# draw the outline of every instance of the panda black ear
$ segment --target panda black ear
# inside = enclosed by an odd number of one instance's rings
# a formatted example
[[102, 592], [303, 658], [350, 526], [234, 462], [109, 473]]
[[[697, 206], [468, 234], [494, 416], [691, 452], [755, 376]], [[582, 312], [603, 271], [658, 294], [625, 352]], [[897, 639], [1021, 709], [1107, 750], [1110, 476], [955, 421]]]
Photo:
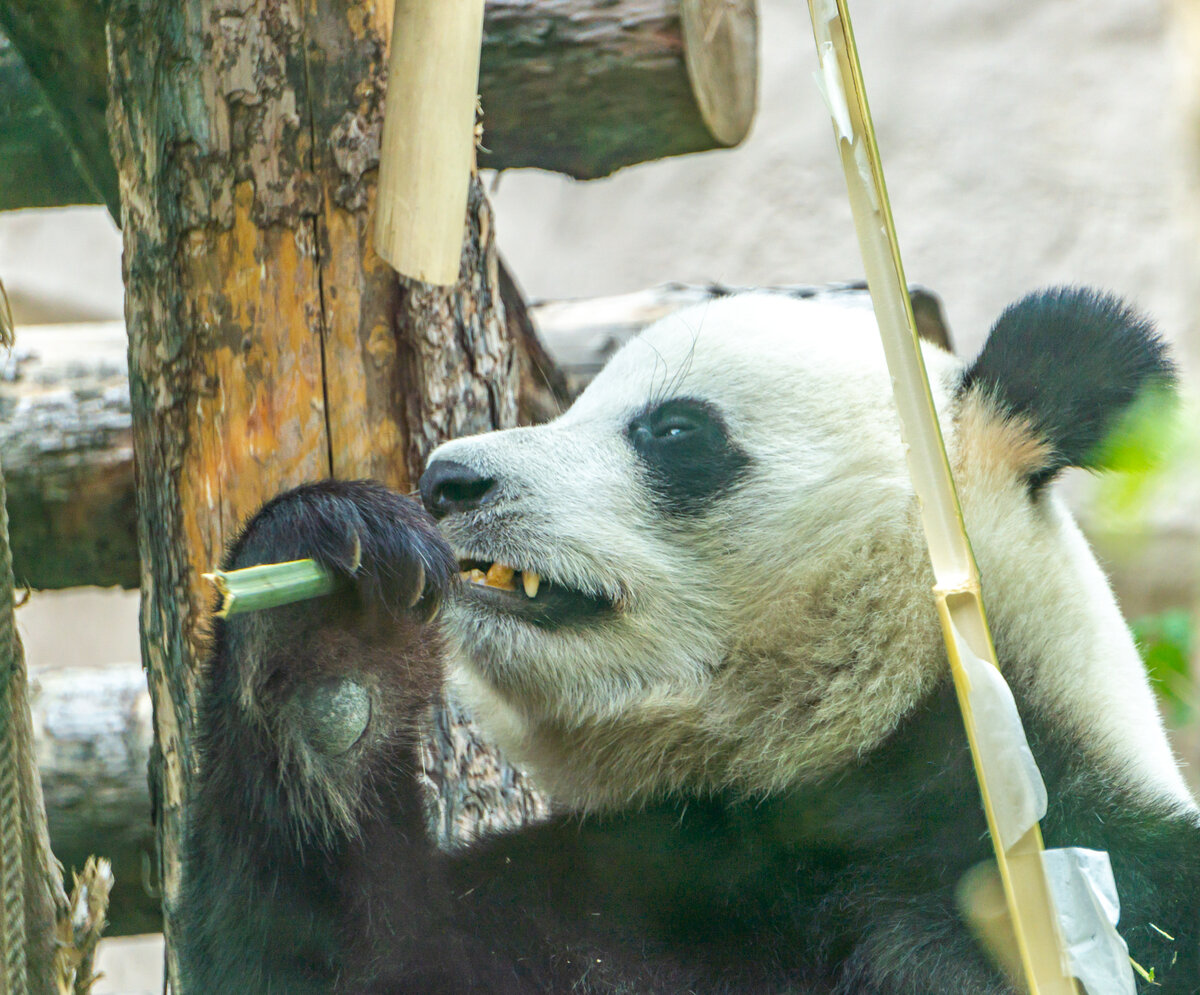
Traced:
[[1143, 392], [1152, 387], [1171, 389], [1175, 370], [1152, 323], [1116, 297], [1086, 288], [1059, 287], [1036, 292], [1009, 306], [995, 324], [982, 351], [966, 372], [960, 388], [964, 394], [973, 389], [983, 391], [1006, 417], [1024, 419], [1048, 453], [1042, 465], [1030, 471], [1029, 486], [1034, 494], [1068, 465], [1098, 469], [1103, 463], [1104, 442]]

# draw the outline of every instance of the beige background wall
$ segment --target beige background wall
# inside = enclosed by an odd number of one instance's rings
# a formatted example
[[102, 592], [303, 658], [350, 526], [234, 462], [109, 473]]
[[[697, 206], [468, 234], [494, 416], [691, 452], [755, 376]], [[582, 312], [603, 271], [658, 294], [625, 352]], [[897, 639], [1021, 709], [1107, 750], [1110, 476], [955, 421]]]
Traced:
[[[1046, 0], [927, 0], [921, 4], [860, 0], [851, 5], [908, 275], [943, 294], [952, 324], [967, 348], [976, 347], [1001, 307], [1035, 286], [1056, 282], [1091, 282], [1137, 299], [1175, 336], [1190, 330], [1189, 295], [1195, 269], [1193, 238], [1184, 204], [1174, 41], [1163, 6], [1151, 0]], [[752, 135], [742, 148], [631, 168], [606, 181], [582, 185], [535, 171], [503, 175], [495, 195], [501, 244], [529, 293], [540, 296], [591, 295], [675, 279], [760, 283], [835, 281], [858, 276], [861, 270], [826, 112], [810, 76], [816, 60], [804, 0], [762, 0], [762, 106]]]

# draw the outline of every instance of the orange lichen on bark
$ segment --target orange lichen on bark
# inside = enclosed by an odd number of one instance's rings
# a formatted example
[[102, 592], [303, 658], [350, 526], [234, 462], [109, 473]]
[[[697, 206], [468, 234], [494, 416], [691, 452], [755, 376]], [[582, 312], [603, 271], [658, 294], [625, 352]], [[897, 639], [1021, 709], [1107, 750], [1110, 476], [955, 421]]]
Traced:
[[290, 230], [281, 226], [257, 227], [251, 218], [255, 193], [248, 180], [235, 189], [233, 226], [227, 231], [203, 232], [202, 251], [189, 252], [182, 276], [191, 304], [195, 342], [192, 374], [194, 405], [189, 421], [192, 444], [184, 448], [178, 481], [190, 562], [189, 592], [195, 618], [202, 618], [210, 593], [199, 576], [218, 562], [236, 529], [262, 503], [263, 495], [329, 474], [328, 443], [325, 424], [319, 313], [319, 280], [314, 253]]
[[321, 259], [324, 298], [325, 388], [334, 475], [342, 477], [372, 477], [403, 491], [410, 487], [404, 459], [405, 433], [396, 415], [399, 386], [397, 367], [399, 359], [394, 323], [401, 292], [395, 273], [372, 251], [369, 231], [370, 208], [365, 212], [352, 212], [335, 204], [328, 195], [323, 218], [327, 245]]

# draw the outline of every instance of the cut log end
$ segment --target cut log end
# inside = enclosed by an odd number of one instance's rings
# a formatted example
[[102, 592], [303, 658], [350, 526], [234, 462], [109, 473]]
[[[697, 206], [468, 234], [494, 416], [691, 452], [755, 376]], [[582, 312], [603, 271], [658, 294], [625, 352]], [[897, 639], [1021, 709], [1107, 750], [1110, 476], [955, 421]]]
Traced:
[[757, 8], [755, 0], [614, 0], [600, 5], [592, 0], [559, 0], [555, 4], [512, 0], [491, 0], [487, 7], [480, 81], [484, 115], [484, 140], [479, 165], [485, 168], [537, 167], [587, 179], [603, 177], [629, 164], [737, 145], [749, 132], [757, 101]]
[[747, 136], [755, 114], [757, 102], [757, 10], [753, 0], [681, 0], [680, 11], [685, 63], [699, 111], [716, 144], [727, 147], [738, 145]]
[[473, 153], [479, 58], [484, 16], [484, 0], [463, 0], [439, 5], [399, 4], [395, 13], [389, 68], [389, 91], [382, 136], [375, 244], [377, 253], [404, 277], [439, 286], [453, 286], [458, 280]]

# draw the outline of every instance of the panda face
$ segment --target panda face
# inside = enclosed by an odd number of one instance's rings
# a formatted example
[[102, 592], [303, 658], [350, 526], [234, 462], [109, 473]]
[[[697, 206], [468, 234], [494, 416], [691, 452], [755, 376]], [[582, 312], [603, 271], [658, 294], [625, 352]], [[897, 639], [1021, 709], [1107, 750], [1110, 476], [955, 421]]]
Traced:
[[[665, 319], [623, 348], [565, 414], [550, 424], [461, 439], [435, 450], [425, 480], [443, 481], [441, 528], [466, 568], [504, 564], [523, 575], [511, 591], [467, 584], [446, 610], [448, 632], [458, 647], [451, 680], [509, 757], [527, 766], [559, 801], [594, 807], [617, 806], [671, 792], [739, 789], [756, 795], [829, 774], [877, 747], [947, 674], [928, 563], [873, 315], [867, 310], [765, 294], [712, 302]], [[1162, 783], [1181, 788], [1135, 651], [1092, 560], [1063, 511], [1029, 485], [1054, 446], [997, 401], [998, 393], [976, 366], [980, 389], [966, 392], [963, 363], [930, 346], [925, 358], [984, 578], [998, 644], [1015, 647], [1010, 677], [1096, 735], [1098, 721], [1115, 738], [1135, 733], [1129, 752]], [[1044, 677], [1035, 665], [1050, 653], [1079, 661], [1078, 639], [1094, 629], [1092, 656]], [[1088, 703], [1086, 683], [1113, 688], [1106, 712]], [[1050, 596], [1070, 622], [1047, 625], [1043, 599]], [[538, 584], [531, 598], [522, 587], [534, 573]]]
[[[767, 725], [798, 742], [787, 753], [822, 771], [878, 741], [892, 726], [879, 715], [902, 714], [928, 686], [939, 643], [931, 602], [919, 626], [905, 633], [911, 615], [884, 612], [886, 584], [928, 583], [920, 544], [913, 541], [910, 493], [875, 328], [867, 311], [768, 296], [715, 302], [660, 322], [620, 352], [565, 415], [550, 424], [457, 440], [434, 452], [430, 465], [453, 463], [489, 484], [485, 498], [443, 517], [440, 525], [465, 567], [500, 563], [540, 578], [536, 596], [468, 584], [447, 611], [449, 628], [462, 650], [456, 681], [508, 753], [533, 767], [553, 791], [601, 804], [711, 778], [748, 786], [795, 774], [778, 770], [760, 740], [757, 766], [742, 748]], [[953, 382], [954, 361], [938, 354], [939, 382]], [[846, 632], [873, 611], [879, 631]], [[884, 645], [911, 647], [886, 662], [874, 658]], [[847, 642], [861, 665], [846, 666]]]

